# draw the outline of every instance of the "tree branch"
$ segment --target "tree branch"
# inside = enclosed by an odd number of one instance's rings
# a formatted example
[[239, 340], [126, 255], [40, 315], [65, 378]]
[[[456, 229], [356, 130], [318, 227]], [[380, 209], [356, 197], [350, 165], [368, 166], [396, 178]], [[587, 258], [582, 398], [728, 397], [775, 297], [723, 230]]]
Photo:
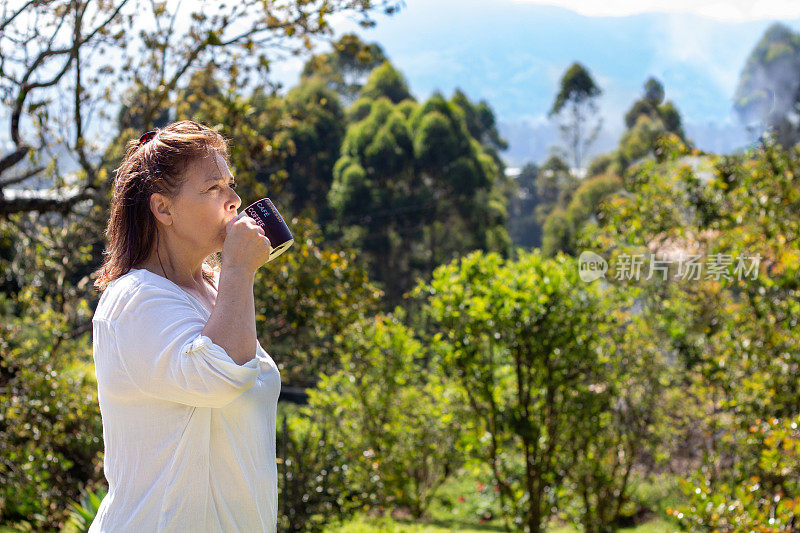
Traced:
[[22, 182], [39, 173], [43, 171], [46, 167], [42, 166], [38, 166], [30, 170], [19, 176], [2, 180], [0, 180], [0, 189], [7, 187], [7, 186]]

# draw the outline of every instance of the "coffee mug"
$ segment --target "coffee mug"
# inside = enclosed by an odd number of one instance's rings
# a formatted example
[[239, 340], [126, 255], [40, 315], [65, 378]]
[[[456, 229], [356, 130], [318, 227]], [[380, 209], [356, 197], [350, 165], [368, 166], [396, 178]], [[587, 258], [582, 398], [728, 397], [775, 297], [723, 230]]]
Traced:
[[264, 198], [248, 206], [244, 211], [249, 216], [254, 219], [257, 224], [261, 226], [270, 242], [272, 248], [268, 262], [280, 255], [290, 247], [294, 242], [291, 232], [278, 211], [269, 198]]

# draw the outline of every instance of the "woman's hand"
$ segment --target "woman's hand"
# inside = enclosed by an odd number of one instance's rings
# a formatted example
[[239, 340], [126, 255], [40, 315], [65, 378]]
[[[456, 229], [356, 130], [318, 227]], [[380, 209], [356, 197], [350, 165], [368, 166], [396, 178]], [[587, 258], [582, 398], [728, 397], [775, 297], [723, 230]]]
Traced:
[[264, 230], [249, 216], [245, 213], [240, 213], [226, 224], [226, 236], [222, 250], [222, 264], [230, 268], [244, 268], [249, 272], [254, 272], [268, 261], [272, 249], [270, 241], [265, 235]]

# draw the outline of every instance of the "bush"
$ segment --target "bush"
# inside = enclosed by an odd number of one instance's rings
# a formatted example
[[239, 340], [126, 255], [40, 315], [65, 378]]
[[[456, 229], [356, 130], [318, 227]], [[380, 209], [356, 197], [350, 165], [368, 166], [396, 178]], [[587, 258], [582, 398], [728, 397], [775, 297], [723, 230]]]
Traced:
[[331, 376], [324, 376], [316, 388], [310, 391], [309, 408], [312, 413], [333, 415], [323, 420], [328, 439], [347, 459], [346, 469], [347, 485], [359, 493], [356, 499], [365, 505], [375, 507], [404, 507], [417, 519], [425, 514], [438, 488], [459, 463], [460, 457], [456, 449], [456, 442], [460, 433], [460, 419], [451, 407], [460, 401], [452, 401], [453, 392], [442, 381], [437, 373], [426, 371], [424, 349], [400, 321], [405, 315], [398, 307], [395, 316], [381, 315], [354, 325], [341, 336], [342, 370]]
[[[66, 318], [52, 309], [49, 302], [26, 290], [22, 292], [16, 306], [4, 296], [0, 297], [0, 403], [0, 523], [26, 520], [36, 527], [58, 527], [66, 517], [65, 502], [78, 497], [79, 486], [101, 475], [98, 469], [102, 450], [102, 428], [96, 394], [96, 386], [88, 366], [91, 356], [90, 336], [86, 334], [73, 338], [68, 338]], [[20, 309], [25, 309], [21, 316], [16, 316]]]
[[320, 531], [326, 523], [345, 520], [359, 505], [356, 491], [349, 487], [347, 476], [347, 461], [341, 449], [334, 445], [326, 433], [327, 419], [330, 413], [323, 412], [310, 412], [295, 405], [280, 403], [277, 425], [279, 488], [278, 503], [279, 507], [278, 526], [279, 531]]
[[712, 529], [716, 531], [758, 531], [762, 533], [781, 533], [787, 531], [796, 531], [800, 524], [800, 415], [784, 420], [773, 418], [767, 421], [758, 421], [750, 427], [748, 444], [753, 447], [759, 459], [758, 470], [750, 472], [749, 478], [736, 481], [714, 482], [700, 471], [680, 483], [689, 501], [687, 505], [668, 510], [668, 514], [675, 518], [684, 531], [693, 530], [697, 528]]
[[72, 502], [70, 506], [72, 510], [68, 522], [68, 527], [74, 532], [87, 533], [99, 510], [101, 503], [108, 491], [104, 486], [95, 491], [87, 490], [82, 491], [80, 502]]

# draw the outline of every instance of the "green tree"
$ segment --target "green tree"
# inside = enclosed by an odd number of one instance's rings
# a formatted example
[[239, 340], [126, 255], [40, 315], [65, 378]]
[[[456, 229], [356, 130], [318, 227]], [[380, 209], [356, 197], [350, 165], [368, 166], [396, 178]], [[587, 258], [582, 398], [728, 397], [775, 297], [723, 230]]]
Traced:
[[361, 501], [372, 506], [406, 507], [415, 518], [423, 517], [432, 502], [438, 488], [462, 462], [455, 443], [460, 438], [460, 395], [446, 386], [443, 374], [429, 370], [425, 361], [430, 358], [423, 346], [401, 322], [406, 313], [397, 307], [394, 315], [380, 315], [357, 323], [339, 336], [342, 370], [332, 375], [323, 377], [316, 388], [309, 391], [309, 409], [311, 413], [329, 413], [325, 427], [330, 445], [340, 450], [348, 460], [347, 476], [349, 487], [361, 492]]
[[11, 261], [0, 260], [0, 275], [15, 282], [12, 291], [0, 295], [0, 458], [0, 523], [25, 521], [38, 530], [59, 527], [67, 515], [67, 501], [77, 498], [82, 485], [92, 486], [101, 479], [102, 434], [95, 382], [91, 370], [91, 314], [89, 301], [74, 297], [86, 289], [64, 265], [71, 262], [84, 263], [88, 255], [87, 245], [71, 248], [72, 236], [80, 232], [74, 220], [46, 222], [45, 218], [16, 213], [8, 221], [0, 221], [0, 240], [7, 244], [11, 238], [18, 250]]
[[664, 433], [668, 438], [670, 462], [681, 464], [687, 490], [694, 492], [689, 505], [673, 511], [684, 526], [727, 527], [730, 523], [754, 524], [767, 514], [779, 524], [792, 520], [793, 506], [786, 503], [799, 496], [790, 470], [776, 469], [776, 464], [794, 465], [792, 448], [777, 447], [757, 435], [761, 422], [776, 419], [775, 425], [796, 417], [798, 402], [797, 324], [800, 313], [797, 278], [798, 192], [795, 177], [800, 159], [796, 150], [780, 150], [769, 141], [753, 152], [731, 157], [715, 157], [689, 153], [676, 137], [659, 141], [662, 158], [649, 160], [624, 176], [624, 191], [608, 197], [596, 226], [589, 226], [581, 241], [609, 254], [611, 268], [622, 253], [644, 252], [698, 254], [703, 267], [715, 262], [723, 267], [718, 273], [703, 271], [698, 279], [672, 279], [652, 285], [641, 305], [660, 311], [651, 317], [655, 335], [674, 355], [673, 368], [683, 376], [680, 389], [673, 392], [685, 407], [674, 411]]
[[572, 195], [580, 184], [580, 179], [572, 174], [567, 163], [556, 154], [548, 158], [540, 169], [534, 187], [537, 200], [535, 211], [536, 216], [540, 223], [543, 223], [549, 214], [559, 207], [564, 208], [568, 205]]
[[339, 95], [344, 107], [348, 106], [354, 102], [373, 69], [384, 63], [387, 59], [380, 45], [374, 43], [366, 44], [356, 34], [348, 33], [343, 35], [338, 41], [332, 43], [332, 52], [316, 55], [306, 62], [301, 73], [301, 85], [306, 78], [315, 77], [323, 79], [328, 89], [334, 91]]
[[685, 137], [681, 123], [681, 118], [674, 105], [670, 102], [664, 102], [665, 92], [664, 88], [660, 81], [650, 76], [645, 84], [643, 97], [636, 101], [625, 115], [625, 124], [629, 130], [635, 127], [641, 116], [645, 116], [652, 121], [660, 121], [664, 131], [673, 133], [685, 141]]
[[595, 140], [602, 126], [602, 118], [598, 115], [597, 100], [601, 92], [587, 69], [579, 63], [575, 62], [567, 70], [561, 79], [558, 92], [549, 113], [550, 117], [558, 117], [560, 122], [559, 129], [566, 144], [571, 163], [577, 168], [583, 168], [583, 162], [589, 147]]
[[462, 109], [468, 130], [471, 136], [481, 143], [485, 151], [493, 157], [499, 168], [503, 169], [505, 166], [498, 152], [508, 149], [508, 142], [499, 135], [493, 111], [486, 101], [482, 100], [477, 104], [473, 104], [462, 90], [457, 88], [451, 100], [455, 104]]
[[276, 153], [283, 157], [278, 162], [287, 175], [284, 191], [293, 213], [299, 214], [305, 211], [321, 224], [326, 225], [333, 217], [327, 199], [333, 179], [333, 168], [338, 158], [346, 127], [344, 113], [336, 93], [326, 88], [320, 80], [302, 82], [290, 91], [284, 100], [281, 124], [274, 137]]
[[506, 261], [496, 254], [477, 251], [436, 269], [430, 285], [419, 284], [413, 295], [427, 297], [425, 311], [437, 333], [435, 339], [450, 347], [442, 350], [440, 372], [451, 375], [467, 398], [470, 412], [475, 419], [471, 441], [464, 450], [489, 464], [498, 487], [502, 511], [508, 526], [534, 533], [540, 531], [557, 504], [556, 494], [570, 468], [568, 442], [575, 423], [589, 420], [607, 407], [608, 398], [600, 385], [605, 382], [607, 357], [598, 348], [597, 337], [607, 330], [600, 286], [584, 284], [578, 277], [577, 263], [561, 253], [554, 259], [544, 258], [536, 248], [531, 253], [517, 248], [518, 259]]
[[601, 203], [604, 198], [621, 188], [623, 182], [618, 176], [611, 174], [605, 174], [586, 179], [579, 185], [566, 208], [558, 208], [547, 217], [544, 225], [542, 250], [547, 255], [553, 255], [559, 251], [575, 256], [581, 253], [576, 243], [577, 234], [581, 229], [582, 225], [596, 221], [598, 216], [602, 216]]
[[409, 90], [407, 82], [402, 74], [392, 66], [387, 59], [380, 66], [376, 67], [369, 77], [366, 83], [361, 89], [359, 93], [359, 97], [371, 100], [376, 100], [383, 97], [388, 98], [393, 104], [397, 104], [405, 100], [414, 100]]
[[691, 144], [684, 134], [680, 113], [671, 101], [664, 101], [665, 93], [664, 88], [660, 81], [651, 77], [645, 82], [642, 96], [631, 105], [625, 116], [625, 130], [615, 151], [599, 156], [587, 168], [587, 177], [603, 174], [611, 174], [621, 177], [632, 167], [650, 158], [658, 157], [659, 151], [659, 142], [662, 137], [673, 135], [689, 149]]
[[[370, 277], [385, 286], [389, 305], [396, 305], [404, 292], [414, 285], [416, 277], [426, 277], [438, 265], [463, 252], [473, 249], [508, 250], [509, 240], [505, 227], [506, 214], [503, 190], [506, 179], [478, 141], [471, 136], [465, 122], [463, 108], [437, 93], [424, 103], [418, 104], [407, 98], [397, 102], [399, 95], [408, 94], [388, 63], [374, 71], [364, 90], [378, 99], [363, 96], [348, 111], [351, 121], [341, 148], [341, 155], [334, 168], [334, 178], [328, 198], [334, 212], [335, 232], [332, 237], [361, 250], [370, 266]], [[384, 92], [394, 96], [391, 100]]]
[[323, 241], [320, 228], [309, 219], [297, 217], [289, 220], [295, 240], [293, 248], [259, 270], [254, 290], [257, 309], [256, 323], [262, 344], [275, 358], [284, 382], [295, 386], [314, 387], [322, 375], [330, 375], [343, 368], [336, 341], [349, 326], [377, 313], [382, 293], [371, 283], [355, 249], [334, 248]]
[[741, 73], [734, 98], [734, 108], [744, 124], [757, 136], [768, 129], [774, 134], [780, 144], [787, 147], [795, 144], [800, 138], [800, 115], [798, 114], [800, 102], [800, 36], [784, 24], [774, 23], [767, 30], [751, 52]]
[[508, 224], [510, 237], [515, 245], [526, 247], [541, 246], [541, 224], [537, 219], [535, 211], [539, 201], [536, 191], [536, 182], [540, 171], [537, 165], [533, 163], [527, 163], [521, 170], [516, 179], [516, 186], [511, 192], [508, 198], [509, 212]]

